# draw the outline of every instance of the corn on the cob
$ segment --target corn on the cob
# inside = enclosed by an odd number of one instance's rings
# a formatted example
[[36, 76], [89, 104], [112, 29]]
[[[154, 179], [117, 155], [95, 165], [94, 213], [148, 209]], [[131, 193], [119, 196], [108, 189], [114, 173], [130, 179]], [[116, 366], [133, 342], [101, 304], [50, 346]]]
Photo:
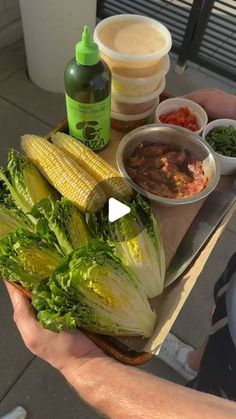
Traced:
[[60, 149], [43, 138], [33, 135], [25, 135], [21, 137], [21, 145], [25, 153], [35, 165], [45, 178], [65, 197], [75, 204], [81, 211], [86, 212], [96, 211], [102, 208], [106, 200], [106, 196], [104, 192], [99, 186], [95, 179], [91, 176], [72, 159], [64, 153]]
[[122, 176], [109, 164], [81, 142], [66, 134], [59, 132], [51, 134], [51, 141], [71, 157], [92, 176], [97, 180], [108, 197], [113, 197], [119, 200], [131, 198], [132, 191]]

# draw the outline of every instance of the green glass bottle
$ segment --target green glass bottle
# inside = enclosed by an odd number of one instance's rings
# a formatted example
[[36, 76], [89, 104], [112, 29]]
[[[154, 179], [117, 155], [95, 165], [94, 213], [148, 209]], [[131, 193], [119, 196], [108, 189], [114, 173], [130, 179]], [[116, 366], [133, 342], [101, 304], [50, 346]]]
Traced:
[[82, 39], [76, 46], [76, 52], [75, 57], [67, 64], [64, 75], [66, 102], [69, 131], [70, 135], [81, 141], [87, 146], [94, 150], [98, 150], [105, 147], [109, 141], [110, 137], [111, 90], [111, 71], [105, 62], [100, 58], [98, 46], [94, 43], [88, 26], [85, 26], [83, 32]]

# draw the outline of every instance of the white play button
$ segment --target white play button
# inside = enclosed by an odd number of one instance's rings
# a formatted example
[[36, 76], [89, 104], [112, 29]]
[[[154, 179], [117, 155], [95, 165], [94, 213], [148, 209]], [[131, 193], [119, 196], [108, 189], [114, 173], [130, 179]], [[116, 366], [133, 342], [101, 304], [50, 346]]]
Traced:
[[108, 218], [110, 222], [113, 222], [126, 215], [131, 211], [129, 207], [114, 198], [109, 198], [108, 203]]

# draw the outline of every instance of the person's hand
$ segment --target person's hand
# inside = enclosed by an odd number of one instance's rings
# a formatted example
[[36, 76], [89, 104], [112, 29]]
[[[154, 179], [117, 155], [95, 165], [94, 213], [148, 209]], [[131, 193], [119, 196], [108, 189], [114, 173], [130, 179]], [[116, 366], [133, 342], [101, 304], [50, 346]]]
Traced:
[[208, 88], [210, 89], [202, 89], [194, 91], [184, 95], [184, 97], [193, 101], [197, 103], [204, 108], [206, 112], [211, 119], [215, 119], [226, 118], [236, 119], [236, 98], [235, 96], [217, 89]]
[[72, 332], [66, 332], [54, 333], [48, 330], [43, 329], [36, 319], [30, 302], [26, 296], [20, 291], [10, 284], [6, 283], [7, 288], [13, 305], [15, 322], [19, 330], [25, 344], [29, 350], [52, 365], [63, 373], [75, 365], [77, 369], [86, 362], [97, 357], [105, 357], [104, 353], [81, 332], [80, 331]]

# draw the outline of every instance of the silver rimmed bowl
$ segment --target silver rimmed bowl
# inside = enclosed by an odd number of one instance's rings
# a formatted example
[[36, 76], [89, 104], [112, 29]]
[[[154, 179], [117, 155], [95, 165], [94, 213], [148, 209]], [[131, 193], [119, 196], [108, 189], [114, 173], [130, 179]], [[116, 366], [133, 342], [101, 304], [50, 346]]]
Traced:
[[[130, 132], [124, 136], [117, 149], [116, 159], [119, 171], [126, 179], [132, 188], [149, 199], [163, 205], [180, 205], [194, 203], [208, 196], [216, 187], [220, 177], [220, 165], [216, 154], [206, 141], [196, 134], [190, 132], [189, 130], [171, 125], [157, 124], [151, 124], [149, 125], [145, 125]], [[133, 181], [126, 171], [125, 163], [127, 158], [132, 154], [137, 145], [142, 143], [145, 144], [151, 143], [162, 144], [170, 144], [186, 150], [193, 159], [202, 161], [205, 174], [208, 178], [206, 188], [197, 194], [181, 199], [167, 198], [148, 192]]]

